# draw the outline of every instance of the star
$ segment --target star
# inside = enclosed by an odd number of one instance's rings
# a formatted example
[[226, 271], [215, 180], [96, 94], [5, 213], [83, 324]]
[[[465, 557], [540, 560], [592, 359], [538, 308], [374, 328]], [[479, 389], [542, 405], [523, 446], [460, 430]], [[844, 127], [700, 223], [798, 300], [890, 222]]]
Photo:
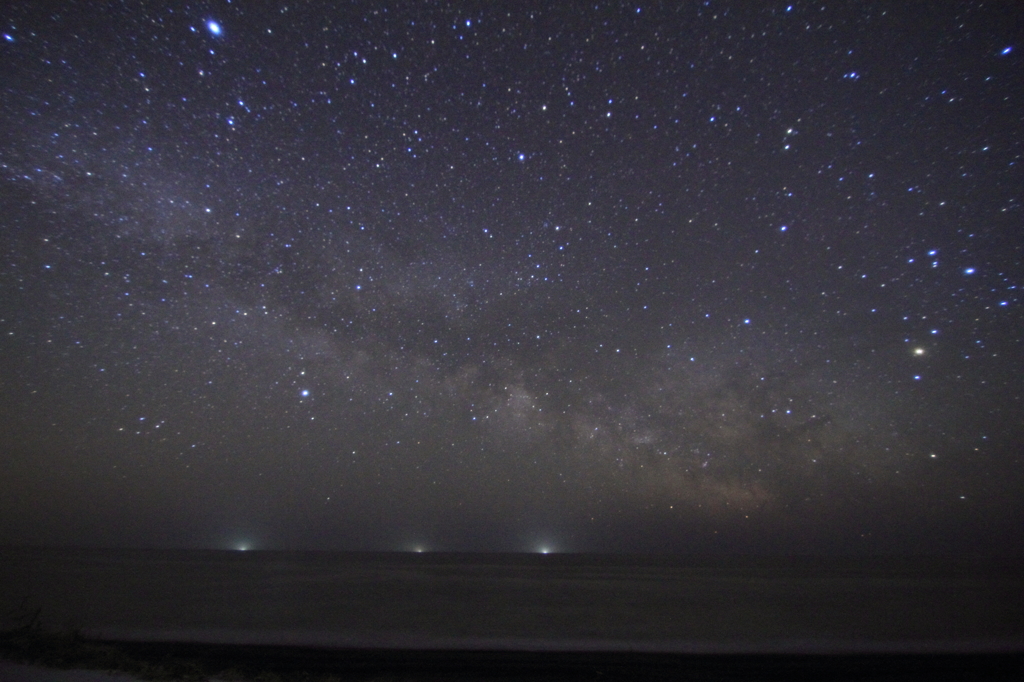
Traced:
[[[994, 502], [948, 536], [1021, 547], [995, 512], [1024, 487], [1024, 470], [1011, 467], [1024, 437], [1011, 418], [1024, 372], [1020, 266], [1008, 236], [1020, 206], [1015, 67], [1009, 2], [935, 7], [927, 27], [901, 3], [881, 14], [857, 3], [765, 9], [752, 33], [748, 13], [586, 5], [457, 9], [411, 4], [383, 14], [352, 4], [313, 2], [314, 9], [228, 1], [179, 17], [173, 3], [156, 0], [72, 23], [30, 2], [0, 32], [5, 81], [0, 140], [0, 374], [3, 378], [0, 454], [16, 453], [15, 476], [0, 477], [0, 544], [19, 538], [58, 542], [67, 528], [97, 528], [87, 541], [103, 542], [117, 523], [135, 538], [217, 538], [221, 547], [434, 548], [561, 553], [563, 537], [586, 550], [682, 548], [713, 526], [725, 536], [732, 518], [764, 523], [733, 546], [752, 552], [785, 535], [812, 549], [848, 524], [893, 548], [938, 549], [953, 490]], [[911, 473], [906, 454], [938, 452], [942, 461], [962, 461], [980, 431], [994, 434], [974, 466]], [[233, 514], [255, 534], [223, 537], [215, 522]], [[257, 489], [267, 504], [237, 504]], [[195, 500], [191, 517], [170, 501]], [[916, 48], [890, 50], [893, 34]], [[821, 519], [812, 534], [797, 519]]]

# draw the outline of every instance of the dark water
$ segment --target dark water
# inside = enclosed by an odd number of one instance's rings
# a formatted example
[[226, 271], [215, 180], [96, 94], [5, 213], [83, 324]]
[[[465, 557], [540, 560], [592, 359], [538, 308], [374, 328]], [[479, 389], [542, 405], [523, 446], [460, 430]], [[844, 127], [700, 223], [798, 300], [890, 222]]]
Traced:
[[915, 559], [703, 558], [567, 555], [302, 553], [150, 550], [7, 549], [0, 549], [0, 629], [12, 628], [37, 611], [46, 628], [74, 628], [95, 637], [124, 640], [418, 649], [741, 653], [745, 652], [1024, 651], [1024, 565], [1020, 561]]

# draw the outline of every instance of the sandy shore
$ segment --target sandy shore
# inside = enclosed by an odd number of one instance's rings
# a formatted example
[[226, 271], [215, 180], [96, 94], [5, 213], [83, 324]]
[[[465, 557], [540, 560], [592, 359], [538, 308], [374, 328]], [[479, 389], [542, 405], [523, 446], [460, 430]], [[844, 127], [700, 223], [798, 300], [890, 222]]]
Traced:
[[40, 666], [15, 663], [0, 659], [0, 679], [4, 682], [134, 682], [140, 678], [126, 674], [87, 670], [62, 670]]

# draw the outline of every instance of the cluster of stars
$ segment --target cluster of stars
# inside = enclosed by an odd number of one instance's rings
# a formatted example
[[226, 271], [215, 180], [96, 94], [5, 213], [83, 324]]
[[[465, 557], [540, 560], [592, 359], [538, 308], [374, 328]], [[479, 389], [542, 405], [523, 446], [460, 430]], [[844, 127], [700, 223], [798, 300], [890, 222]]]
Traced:
[[[883, 538], [886, 509], [961, 509], [986, 498], [999, 510], [1020, 474], [996, 475], [1022, 442], [1020, 218], [1019, 57], [1006, 34], [1008, 8], [960, 6], [936, 10], [935, 30], [923, 30], [914, 9], [815, 6], [551, 8], [476, 12], [431, 3], [397, 8], [226, 6], [213, 16], [171, 6], [123, 7], [98, 17], [76, 8], [13, 11], [0, 43], [6, 66], [0, 147], [4, 260], [0, 267], [5, 426], [0, 451], [17, 453], [22, 480], [41, 482], [71, 465], [60, 514], [83, 513], [74, 500], [134, 501], [154, 518], [151, 533], [204, 525], [190, 514], [278, 534], [310, 546], [529, 549], [616, 547], [628, 526], [680, 540], [753, 520], [781, 530], [810, 515], [858, 527], [855, 538]], [[170, 503], [149, 489], [196, 501], [193, 510], [157, 513]], [[6, 521], [0, 539], [17, 537], [33, 523]]]

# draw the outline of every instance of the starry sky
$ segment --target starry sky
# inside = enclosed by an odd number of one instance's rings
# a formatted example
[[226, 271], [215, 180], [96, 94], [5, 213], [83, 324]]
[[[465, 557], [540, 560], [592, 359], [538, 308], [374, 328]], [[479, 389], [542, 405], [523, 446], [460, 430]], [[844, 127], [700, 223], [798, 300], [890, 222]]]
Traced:
[[1024, 211], [1024, 9], [1013, 3], [787, 3], [309, 3], [9, 3], [0, 15], [0, 542], [130, 546], [489, 551], [1024, 552]]

